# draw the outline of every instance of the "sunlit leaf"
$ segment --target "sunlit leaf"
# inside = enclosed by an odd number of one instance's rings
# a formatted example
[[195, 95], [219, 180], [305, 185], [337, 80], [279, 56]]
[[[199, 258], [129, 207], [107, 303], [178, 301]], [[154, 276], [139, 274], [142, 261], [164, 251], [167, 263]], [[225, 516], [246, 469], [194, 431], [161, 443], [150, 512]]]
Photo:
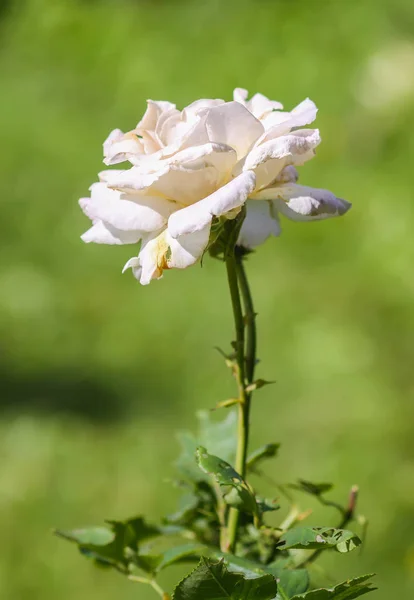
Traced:
[[348, 552], [359, 546], [361, 542], [360, 538], [352, 532], [348, 530], [344, 530], [326, 527], [297, 527], [288, 531], [280, 538], [280, 542], [284, 544], [280, 547], [284, 550], [287, 549], [327, 549], [334, 548], [342, 553]]
[[218, 421], [213, 419], [210, 411], [200, 411], [197, 415], [199, 423], [198, 431], [196, 435], [190, 432], [179, 432], [178, 437], [182, 450], [180, 455], [175, 464], [177, 468], [183, 476], [193, 481], [199, 481], [208, 480], [205, 474], [198, 469], [194, 458], [197, 447], [202, 446], [207, 447], [211, 453], [221, 456], [225, 461], [234, 462], [236, 451], [236, 439], [237, 417], [235, 411], [229, 411], [224, 420]]
[[270, 574], [263, 575], [255, 578], [247, 578], [243, 574], [230, 572], [223, 561], [217, 562], [202, 557], [196, 569], [177, 585], [174, 591], [173, 600], [271, 600], [275, 598], [277, 591], [276, 579]]
[[69, 531], [57, 530], [56, 534], [64, 538], [77, 544], [82, 554], [99, 561], [113, 566], [121, 570], [126, 571], [129, 563], [131, 562], [131, 553], [136, 553], [140, 542], [151, 538], [160, 534], [160, 530], [157, 527], [147, 524], [141, 516], [124, 521], [107, 521], [111, 528], [94, 527]]
[[218, 457], [207, 452], [205, 448], [199, 447], [196, 452], [196, 457], [197, 463], [202, 471], [212, 476], [220, 486], [229, 486], [233, 489], [224, 495], [224, 499], [228, 504], [251, 514], [257, 514], [258, 510], [257, 504], [254, 495], [244, 480], [230, 464]]
[[[304, 593], [309, 587], [309, 575], [307, 570], [303, 568], [299, 569], [289, 569], [284, 566], [284, 561], [279, 561], [265, 566], [266, 570], [275, 576], [278, 583], [278, 590], [282, 598], [284, 596], [289, 599], [293, 597], [296, 594]], [[283, 596], [281, 593], [283, 590]]]
[[323, 588], [310, 591], [306, 593], [293, 596], [292, 600], [353, 600], [378, 588], [372, 587], [372, 582], [367, 582], [367, 580], [374, 576], [370, 573], [369, 575], [361, 576], [354, 579], [343, 582], [331, 588]]

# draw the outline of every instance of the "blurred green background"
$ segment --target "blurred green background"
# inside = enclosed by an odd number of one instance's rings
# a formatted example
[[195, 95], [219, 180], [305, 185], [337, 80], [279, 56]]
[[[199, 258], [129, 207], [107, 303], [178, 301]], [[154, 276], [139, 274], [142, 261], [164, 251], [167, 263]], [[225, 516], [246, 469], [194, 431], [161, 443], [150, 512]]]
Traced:
[[[101, 143], [112, 128], [132, 129], [145, 109], [145, 98], [168, 99], [182, 106], [199, 97], [229, 97], [237, 85], [282, 101], [290, 109], [309, 95], [321, 109], [317, 122], [324, 137], [316, 158], [300, 169], [301, 183], [330, 189], [355, 205], [346, 218], [310, 224], [285, 222], [282, 238], [271, 240], [249, 259], [248, 268], [259, 316], [261, 376], [278, 381], [257, 394], [254, 410], [252, 444], [280, 440], [283, 452], [269, 472], [280, 481], [299, 477], [338, 483], [332, 498], [343, 501], [351, 484], [361, 486], [360, 509], [371, 521], [364, 553], [323, 559], [329, 577], [341, 578], [372, 571], [379, 573], [377, 600], [410, 600], [414, 593], [414, 310], [414, 213], [412, 173], [414, 166], [414, 4], [409, 0], [162, 1], [116, 0], [1, 0], [0, 5], [0, 196], [2, 205], [0, 271], [0, 531], [4, 543], [0, 556], [0, 598], [17, 600], [134, 599], [150, 600], [155, 594], [114, 574], [97, 571], [70, 546], [51, 536], [51, 528], [102, 523], [103, 519], [150, 513], [155, 518], [174, 509], [176, 498], [165, 480], [173, 476], [171, 459], [178, 451], [174, 430], [195, 425], [195, 412], [231, 395], [233, 383], [214, 346], [228, 347], [233, 327], [223, 265], [207, 259], [202, 267], [172, 273], [144, 288], [121, 270], [132, 248], [83, 245], [78, 236], [90, 225], [76, 205], [102, 167]], [[336, 517], [328, 512], [322, 524]]]

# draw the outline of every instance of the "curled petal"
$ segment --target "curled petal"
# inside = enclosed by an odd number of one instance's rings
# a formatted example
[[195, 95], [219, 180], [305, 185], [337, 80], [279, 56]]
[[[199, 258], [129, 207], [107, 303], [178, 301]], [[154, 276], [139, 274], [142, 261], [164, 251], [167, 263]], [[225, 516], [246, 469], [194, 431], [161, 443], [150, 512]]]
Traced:
[[238, 102], [233, 101], [211, 108], [206, 113], [205, 125], [208, 135], [210, 141], [225, 144], [235, 149], [239, 158], [244, 156], [255, 141], [261, 136], [264, 131], [263, 127], [260, 122], [252, 115], [248, 109]]
[[270, 100], [265, 96], [263, 94], [257, 93], [251, 99], [248, 103], [247, 107], [252, 113], [256, 118], [261, 119], [267, 115], [272, 113], [273, 111], [283, 109], [283, 105], [279, 102]]
[[229, 179], [233, 167], [236, 161], [236, 152], [227, 145], [209, 143], [202, 145], [185, 149], [170, 157], [161, 161], [148, 161], [139, 166], [123, 171], [118, 171], [114, 174], [105, 175], [111, 188], [129, 192], [144, 192], [149, 195], [161, 195], [182, 204], [191, 204], [204, 198], [212, 193]]
[[138, 154], [142, 154], [144, 151], [144, 147], [141, 141], [137, 136], [136, 132], [133, 131], [125, 134], [120, 129], [114, 129], [103, 144], [104, 152], [104, 163], [107, 165], [111, 165], [126, 161], [131, 155]]
[[318, 220], [343, 215], [351, 208], [351, 204], [345, 200], [338, 198], [331, 192], [327, 190], [308, 187], [295, 184], [289, 184], [266, 189], [254, 194], [254, 199], [265, 199], [272, 200], [276, 209], [289, 218], [296, 221], [305, 221]]
[[248, 101], [248, 90], [241, 88], [236, 88], [233, 93], [233, 99], [247, 108], [256, 118], [260, 120], [273, 111], [283, 109], [283, 105], [279, 102], [270, 100], [265, 96], [263, 94], [257, 93]]
[[144, 285], [148, 284], [154, 279], [158, 279], [162, 277], [163, 271], [172, 268], [184, 269], [196, 263], [202, 256], [208, 244], [209, 239], [210, 227], [206, 226], [202, 230], [180, 236], [176, 239], [172, 238], [167, 230], [163, 230], [154, 234], [143, 238], [143, 241], [139, 255], [130, 259], [124, 266], [123, 272], [129, 268], [131, 268], [135, 277]]
[[86, 243], [93, 243], [113, 245], [135, 244], [140, 240], [141, 232], [131, 231], [123, 231], [117, 230], [108, 224], [98, 220], [94, 225], [81, 236], [82, 241]]
[[191, 121], [202, 109], [208, 108], [212, 108], [221, 104], [225, 104], [225, 101], [221, 99], [202, 99], [195, 101], [183, 109], [182, 113], [185, 120]]
[[247, 102], [248, 94], [248, 90], [243, 88], [235, 88], [233, 94], [233, 100], [238, 102], [245, 106]]
[[132, 197], [110, 189], [103, 183], [98, 183], [91, 185], [91, 198], [81, 198], [79, 203], [84, 213], [92, 220], [101, 220], [118, 230], [123, 231], [149, 232], [156, 230], [166, 224], [168, 216], [176, 209], [175, 204], [159, 197], [136, 196]]
[[320, 143], [320, 136], [318, 130], [299, 130], [286, 135], [264, 143], [254, 148], [247, 156], [243, 166], [243, 170], [254, 170], [257, 178], [257, 189], [267, 186], [272, 183], [286, 166], [291, 165], [299, 165], [303, 164], [314, 156], [316, 146]]
[[170, 249], [170, 254], [167, 260], [168, 268], [175, 268], [184, 269], [196, 263], [202, 256], [209, 242], [210, 228], [210, 223], [203, 228], [192, 233], [181, 235], [174, 239], [167, 230], [166, 235], [166, 239]]
[[274, 183], [296, 183], [299, 177], [299, 174], [296, 168], [292, 165], [287, 165], [289, 166], [284, 167], [277, 177]]
[[131, 269], [133, 274], [135, 278], [140, 282], [142, 270], [139, 258], [137, 257], [131, 257], [124, 266], [121, 273], [125, 273], [130, 267]]
[[265, 128], [265, 134], [257, 141], [257, 145], [269, 140], [288, 133], [294, 128], [302, 127], [311, 124], [316, 118], [318, 109], [317, 108], [313, 101], [308, 98], [303, 101], [290, 112], [273, 112], [267, 115], [262, 121]]
[[242, 206], [255, 187], [256, 177], [252, 171], [246, 171], [218, 190], [209, 196], [198, 202], [180, 210], [171, 215], [168, 222], [168, 231], [173, 238], [177, 238], [182, 235], [199, 231], [211, 223], [214, 216], [220, 216]]
[[247, 210], [246, 216], [243, 222], [237, 243], [239, 245], [251, 249], [256, 247], [263, 243], [270, 235], [279, 236], [281, 231], [280, 225], [277, 213], [274, 209], [272, 201], [247, 200], [246, 204]]
[[156, 126], [159, 119], [162, 114], [168, 111], [175, 109], [175, 104], [165, 101], [154, 101], [149, 99], [147, 102], [147, 108], [145, 113], [143, 117], [137, 125], [137, 130], [146, 130], [155, 131]]

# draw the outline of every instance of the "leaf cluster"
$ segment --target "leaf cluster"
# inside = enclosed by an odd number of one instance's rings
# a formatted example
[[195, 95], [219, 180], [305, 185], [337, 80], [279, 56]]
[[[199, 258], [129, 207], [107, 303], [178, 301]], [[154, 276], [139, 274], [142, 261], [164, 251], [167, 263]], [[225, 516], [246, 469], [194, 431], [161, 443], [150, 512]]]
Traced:
[[[332, 489], [332, 485], [301, 480], [289, 485], [274, 484], [280, 497], [265, 499], [258, 494], [249, 481], [234, 469], [236, 416], [231, 410], [223, 421], [214, 421], [210, 412], [199, 413], [199, 430], [196, 436], [186, 431], [180, 434], [181, 453], [175, 464], [180, 478], [173, 482], [182, 491], [176, 511], [165, 517], [159, 525], [150, 524], [140, 516], [122, 521], [108, 521], [106, 526], [56, 531], [59, 536], [77, 545], [81, 553], [98, 565], [115, 569], [130, 579], [151, 585], [166, 600], [219, 600], [227, 598], [236, 600], [351, 600], [374, 590], [367, 576], [344, 582], [332, 588], [312, 589], [309, 566], [324, 551], [350, 552], [361, 544], [360, 537], [345, 527], [354, 517], [355, 489], [351, 508], [327, 500], [324, 495]], [[311, 495], [323, 504], [337, 508], [342, 518], [338, 526], [313, 527], [302, 524], [309, 512], [300, 512], [295, 496], [297, 492]], [[199, 564], [177, 585], [171, 596], [160, 588], [156, 578], [166, 567], [183, 562]], [[253, 452], [247, 459], [247, 475], [262, 475], [262, 464], [278, 455], [279, 443], [269, 443]], [[235, 554], [230, 554], [226, 526], [229, 510], [236, 508], [240, 514], [238, 536]], [[267, 522], [269, 512], [281, 511], [286, 498], [287, 504], [278, 525]]]

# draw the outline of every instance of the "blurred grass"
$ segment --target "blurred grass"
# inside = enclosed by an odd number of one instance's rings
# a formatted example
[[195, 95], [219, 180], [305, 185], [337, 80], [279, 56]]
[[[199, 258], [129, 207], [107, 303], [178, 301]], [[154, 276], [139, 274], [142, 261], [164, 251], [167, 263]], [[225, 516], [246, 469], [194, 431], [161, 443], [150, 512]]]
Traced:
[[319, 105], [323, 142], [314, 161], [301, 168], [301, 182], [330, 189], [355, 204], [345, 219], [308, 225], [284, 222], [283, 237], [270, 241], [250, 258], [248, 267], [259, 314], [261, 376], [278, 381], [257, 395], [252, 443], [280, 440], [284, 448], [273, 474], [282, 480], [297, 477], [338, 482], [336, 497], [339, 501], [353, 482], [361, 485], [361, 509], [371, 520], [367, 544], [362, 556], [328, 558], [328, 573], [339, 578], [368, 571], [379, 572], [377, 600], [414, 597], [413, 293], [414, 212], [411, 170], [414, 163], [414, 9], [410, 0], [381, 1], [361, 0], [177, 2], [27, 0], [0, 4], [0, 134], [1, 138], [0, 195], [2, 201], [0, 271], [0, 376], [2, 380], [0, 438], [0, 530], [6, 543], [0, 555], [0, 597], [27, 600], [72, 599], [153, 598], [152, 592], [97, 570], [49, 533], [53, 526], [69, 527], [144, 512], [158, 516], [175, 505], [163, 481], [172, 475], [171, 458], [177, 451], [173, 430], [194, 424], [194, 412], [230, 395], [233, 385], [213, 345], [228, 347], [232, 332], [223, 265], [207, 259], [201, 268], [171, 273], [144, 289], [119, 270], [132, 253], [129, 247], [84, 246], [78, 236], [88, 225], [76, 204], [101, 168], [101, 143], [112, 127], [131, 128], [144, 110], [146, 98], [168, 99], [182, 106], [199, 97], [230, 97], [234, 86], [244, 86], [282, 101], [289, 109], [308, 95]]

